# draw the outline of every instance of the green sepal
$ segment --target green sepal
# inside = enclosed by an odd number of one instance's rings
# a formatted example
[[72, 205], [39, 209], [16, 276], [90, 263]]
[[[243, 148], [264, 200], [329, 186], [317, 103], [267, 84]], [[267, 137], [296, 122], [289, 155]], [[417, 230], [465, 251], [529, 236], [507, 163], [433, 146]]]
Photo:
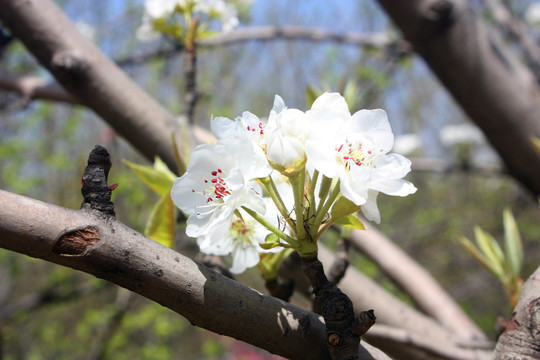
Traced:
[[166, 192], [154, 206], [151, 213], [145, 229], [145, 235], [150, 238], [170, 248], [174, 248], [176, 219], [176, 209], [172, 200], [169, 194], [170, 190]]
[[266, 250], [269, 250], [276, 247], [281, 245], [279, 236], [273, 233], [269, 233], [265, 238], [265, 242], [261, 244], [260, 243], [260, 247]]
[[176, 177], [168, 168], [166, 164], [158, 157], [156, 157], [153, 167], [136, 164], [126, 160], [124, 162], [142, 181], [158, 194], [162, 196], [166, 194], [169, 195], [173, 183]]
[[365, 226], [364, 225], [361, 221], [355, 213], [348, 215], [339, 219], [335, 222], [336, 225], [340, 225], [346, 227], [352, 228], [360, 230], [365, 230]]

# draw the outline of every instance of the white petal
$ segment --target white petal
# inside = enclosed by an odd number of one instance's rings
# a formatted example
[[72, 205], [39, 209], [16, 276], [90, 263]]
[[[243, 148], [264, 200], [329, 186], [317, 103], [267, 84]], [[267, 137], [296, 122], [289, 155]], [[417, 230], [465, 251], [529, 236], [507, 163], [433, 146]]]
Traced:
[[325, 111], [329, 109], [340, 112], [347, 112], [350, 116], [350, 112], [347, 104], [343, 96], [338, 93], [324, 93], [315, 100], [311, 108], [312, 112], [320, 111], [324, 110]]
[[375, 182], [370, 184], [370, 188], [384, 193], [388, 195], [397, 196], [406, 196], [414, 193], [418, 190], [413, 184], [405, 180], [399, 179], [389, 179]]
[[228, 118], [224, 117], [212, 117], [210, 123], [211, 132], [219, 139], [224, 136], [225, 136], [231, 132], [235, 126], [235, 122]]
[[368, 198], [365, 204], [361, 208], [363, 214], [368, 220], [373, 221], [379, 225], [381, 220], [379, 210], [377, 204], [377, 198], [379, 193], [373, 190], [369, 190], [368, 194]]
[[374, 159], [373, 166], [376, 168], [374, 178], [379, 179], [400, 179], [402, 178], [411, 171], [411, 161], [408, 159], [398, 154], [387, 154], [389, 155], [380, 156]]
[[257, 265], [260, 259], [258, 250], [254, 247], [250, 247], [244, 248], [236, 247], [233, 251], [233, 265], [230, 270], [231, 272], [236, 274], [244, 272], [246, 269]]
[[278, 95], [276, 94], [274, 98], [274, 102], [272, 110], [275, 114], [278, 114], [285, 109], [286, 109], [286, 106], [283, 99]]

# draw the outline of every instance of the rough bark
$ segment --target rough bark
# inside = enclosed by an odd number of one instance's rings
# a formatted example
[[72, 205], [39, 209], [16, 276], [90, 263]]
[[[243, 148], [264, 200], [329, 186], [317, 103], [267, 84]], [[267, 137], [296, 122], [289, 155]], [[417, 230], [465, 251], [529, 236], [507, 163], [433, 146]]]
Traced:
[[468, 2], [463, 0], [416, 0], [406, 1], [378, 0], [403, 33], [405, 38], [412, 44], [414, 51], [421, 55], [443, 84], [470, 117], [483, 131], [489, 141], [501, 156], [509, 172], [536, 196], [540, 196], [540, 155], [536, 153], [530, 141], [532, 135], [540, 138], [540, 93], [536, 79], [526, 66], [520, 63], [489, 34], [485, 25], [468, 6]]
[[[430, 359], [434, 354], [438, 354], [437, 359], [474, 360], [491, 360], [494, 346], [493, 342], [481, 339], [467, 338], [451, 330], [434, 319], [405, 304], [382, 288], [374, 281], [356, 269], [350, 267], [339, 284], [340, 290], [344, 292], [352, 301], [356, 310], [356, 316], [360, 315], [358, 309], [374, 309], [377, 317], [377, 322], [363, 337], [370, 342], [376, 342], [378, 347], [383, 351], [400, 359]], [[305, 296], [310, 296], [309, 285], [305, 276], [301, 276], [300, 263], [291, 262], [288, 258], [287, 265], [280, 274], [285, 278], [292, 278], [295, 283], [295, 288], [302, 291]], [[320, 244], [318, 257], [326, 269], [330, 269], [335, 261], [335, 256], [324, 245]]]
[[[172, 133], [179, 130], [175, 124], [179, 121], [138, 86], [120, 69], [100, 52], [90, 41], [80, 34], [74, 26], [52, 0], [25, 0], [23, 1], [0, 1], [0, 20], [26, 47], [44, 67], [48, 69], [63, 87], [103, 118], [120, 134], [151, 161], [158, 154], [172, 170], [177, 168], [172, 149]], [[178, 144], [182, 143], [178, 137]]]
[[[112, 217], [93, 210], [70, 210], [0, 190], [0, 247], [92, 274], [140, 294], [184, 316], [194, 325], [247, 342], [276, 354], [292, 359], [329, 359], [325, 335], [325, 325], [317, 315], [261, 293], [223, 276], [136, 232]], [[360, 349], [361, 359], [389, 359], [379, 352], [363, 342]], [[85, 250], [75, 254], [54, 250], [72, 247], [74, 241]], [[69, 236], [81, 230], [91, 230], [89, 234], [83, 233], [75, 237]]]
[[540, 266], [529, 278], [524, 284], [521, 297], [513, 312], [510, 320], [507, 324], [505, 330], [499, 338], [494, 354], [494, 360], [531, 360], [540, 358]]

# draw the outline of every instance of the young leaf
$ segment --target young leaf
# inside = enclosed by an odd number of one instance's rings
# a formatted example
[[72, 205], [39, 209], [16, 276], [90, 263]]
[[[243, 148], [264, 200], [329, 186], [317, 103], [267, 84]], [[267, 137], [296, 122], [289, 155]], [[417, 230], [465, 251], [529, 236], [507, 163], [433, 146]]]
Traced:
[[365, 230], [365, 228], [363, 224], [359, 218], [354, 214], [351, 214], [341, 218], [335, 222], [336, 225], [340, 225], [346, 227], [352, 228], [360, 230]]
[[458, 239], [467, 251], [489, 271], [493, 273], [489, 262], [482, 252], [467, 238], [461, 235]]
[[330, 212], [332, 220], [337, 221], [342, 218], [354, 213], [360, 210], [361, 206], [360, 207], [341, 195], [331, 208]]
[[260, 244], [260, 247], [266, 250], [268, 250], [278, 246], [280, 246], [280, 241], [279, 236], [273, 233], [271, 233], [266, 236], [265, 241], [263, 244]]
[[494, 238], [488, 233], [483, 230], [479, 227], [475, 225], [474, 231], [477, 243], [479, 248], [485, 256], [487, 261], [489, 265], [489, 269], [497, 276], [502, 280], [505, 274], [505, 270], [504, 255], [500, 247]]
[[132, 171], [146, 184], [159, 195], [168, 195], [170, 191], [175, 178], [177, 178], [174, 175], [160, 159], [157, 156], [153, 167], [136, 164], [124, 159], [124, 163], [129, 166]]
[[170, 248], [174, 248], [176, 216], [176, 210], [171, 198], [169, 195], [170, 189], [169, 192], [165, 193], [155, 205], [150, 215], [145, 231], [145, 235], [150, 238]]
[[540, 154], [540, 139], [534, 136], [531, 136], [530, 138], [533, 145], [537, 153]]
[[503, 212], [503, 220], [505, 235], [505, 249], [508, 267], [514, 275], [519, 275], [521, 271], [522, 264], [523, 258], [523, 252], [521, 239], [517, 225], [513, 216], [509, 209], [505, 209]]

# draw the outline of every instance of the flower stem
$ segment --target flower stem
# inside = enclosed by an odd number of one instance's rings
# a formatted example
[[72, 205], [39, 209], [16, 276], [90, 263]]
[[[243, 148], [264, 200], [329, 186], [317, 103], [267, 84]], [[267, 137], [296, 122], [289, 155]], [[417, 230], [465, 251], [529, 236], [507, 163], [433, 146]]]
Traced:
[[315, 195], [314, 195], [319, 173], [317, 170], [314, 170], [313, 176], [310, 180], [308, 197], [309, 203], [308, 219], [309, 218], [310, 218], [315, 211], [316, 204], [315, 199]]
[[301, 245], [299, 241], [291, 237], [284, 233], [265, 219], [264, 217], [252, 210], [246, 207], [242, 206], [243, 211], [244, 210], [257, 221], [274, 233], [282, 239], [293, 248], [298, 249]]
[[[323, 175], [323, 179], [322, 179], [320, 188], [319, 193], [319, 206], [323, 205], [327, 197], [330, 190], [330, 188], [332, 184], [332, 179], [327, 177]], [[318, 213], [320, 209], [317, 209], [316, 213]]]
[[282, 217], [285, 219], [291, 228], [295, 227], [294, 223], [290, 217], [287, 209], [283, 201], [271, 176], [259, 179], [263, 185], [266, 191], [275, 204]]
[[319, 228], [324, 218], [332, 205], [341, 193], [339, 185], [339, 179], [334, 179], [329, 187], [328, 187], [331, 191], [323, 205], [321, 201], [320, 207], [317, 210], [315, 218], [312, 223], [312, 235], [317, 234]]
[[304, 213], [303, 200], [304, 196], [305, 176], [305, 169], [302, 169], [297, 175], [289, 178], [293, 188], [295, 207], [294, 207], [296, 218], [295, 231], [296, 229], [296, 236], [300, 241], [305, 240], [307, 236], [306, 231], [304, 227]]

